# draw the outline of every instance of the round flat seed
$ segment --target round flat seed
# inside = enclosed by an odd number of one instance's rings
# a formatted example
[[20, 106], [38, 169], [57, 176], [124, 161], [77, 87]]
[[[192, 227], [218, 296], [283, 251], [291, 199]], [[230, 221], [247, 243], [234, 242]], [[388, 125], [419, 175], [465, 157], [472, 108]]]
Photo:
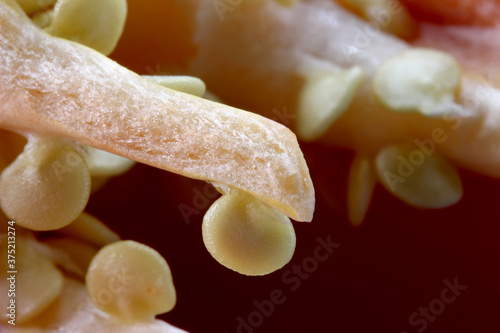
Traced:
[[386, 147], [380, 151], [376, 158], [376, 167], [379, 180], [387, 190], [391, 191], [394, 195], [410, 205], [423, 208], [443, 208], [454, 204], [460, 200], [463, 193], [462, 184], [456, 168], [436, 152], [431, 153], [420, 150], [417, 146], [407, 145], [394, 145]]
[[14, 220], [21, 226], [34, 230], [52, 230], [60, 228], [70, 223], [82, 212], [88, 201], [90, 190], [90, 177], [88, 169], [82, 156], [67, 143], [63, 140], [54, 138], [32, 138], [23, 151], [2, 173], [0, 179], [0, 205], [7, 216]]
[[120, 241], [106, 246], [99, 251], [90, 264], [86, 278], [86, 285], [89, 296], [96, 307], [123, 322], [143, 321], [152, 320], [156, 315], [170, 311], [176, 303], [176, 294], [169, 266], [163, 257], [157, 252], [148, 246], [132, 241]]
[[11, 333], [20, 332], [25, 333], [58, 332], [84, 333], [88, 332], [101, 333], [115, 332], [124, 333], [188, 333], [185, 331], [177, 328], [169, 324], [162, 320], [151, 320], [136, 322], [124, 321], [118, 320], [95, 308], [88, 296], [85, 286], [79, 281], [74, 280], [70, 278], [65, 278], [62, 291], [61, 296], [34, 320], [30, 322], [30, 327], [33, 326], [33, 330], [29, 329], [20, 331], [17, 329]]
[[430, 116], [442, 114], [443, 108], [439, 106], [453, 103], [460, 83], [461, 73], [460, 67], [454, 58], [446, 53], [439, 51], [427, 49], [410, 49], [384, 62], [378, 69], [373, 80], [373, 92], [381, 104], [393, 111], [410, 112], [418, 112]]
[[117, 44], [123, 30], [127, 13], [127, 5], [126, 0], [58, 0], [54, 8], [52, 23], [47, 29], [50, 34], [58, 37], [71, 40], [87, 46], [106, 55], [110, 54]]
[[277, 270], [290, 261], [295, 250], [296, 239], [293, 227], [288, 217], [243, 191], [232, 189], [214, 203], [204, 216], [202, 228], [203, 240], [210, 254], [220, 263], [226, 267], [245, 275], [264, 275]]
[[[16, 323], [20, 324], [28, 322], [39, 314], [53, 302], [60, 294], [62, 290], [63, 280], [63, 275], [54, 265], [49, 258], [40, 253], [34, 245], [35, 241], [24, 237], [17, 237], [16, 244], [16, 266], [20, 272], [16, 276], [16, 304], [18, 304], [16, 315]], [[3, 309], [7, 309], [9, 299], [7, 296], [9, 288], [10, 282], [7, 278], [9, 275], [0, 279], [0, 291], [3, 295], [0, 299], [0, 304]], [[7, 258], [7, 242], [0, 242], [0, 252], [3, 258]], [[5, 272], [12, 270], [7, 268], [7, 259], [0, 261], [0, 269]], [[2, 313], [0, 321], [5, 322], [10, 319]]]
[[317, 139], [324, 134], [333, 123], [349, 106], [358, 88], [363, 81], [364, 77], [364, 72], [360, 67], [355, 66], [348, 69], [337, 72], [323, 72], [311, 73], [307, 75], [306, 82], [299, 97], [297, 128], [297, 132], [300, 137], [305, 140], [310, 141]]

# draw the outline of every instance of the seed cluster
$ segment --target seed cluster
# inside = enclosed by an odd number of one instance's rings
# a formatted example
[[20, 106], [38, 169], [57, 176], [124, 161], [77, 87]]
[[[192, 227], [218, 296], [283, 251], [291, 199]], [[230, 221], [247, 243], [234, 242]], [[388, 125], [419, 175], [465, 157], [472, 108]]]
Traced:
[[[35, 116], [28, 120], [28, 114], [7, 108], [2, 113], [0, 136], [0, 201], [2, 221], [15, 220], [18, 226], [19, 265], [25, 267], [18, 281], [20, 309], [17, 322], [25, 327], [51, 330], [69, 327], [95, 331], [176, 332], [180, 330], [155, 319], [155, 315], [170, 311], [176, 303], [176, 295], [169, 266], [159, 253], [145, 245], [132, 241], [123, 241], [103, 223], [84, 211], [90, 195], [110, 178], [124, 173], [134, 165], [134, 161], [97, 148], [91, 132], [76, 136], [55, 118]], [[223, 178], [198, 174], [186, 167], [179, 169], [154, 162], [142, 151], [133, 148], [123, 155], [192, 177], [212, 181], [223, 194], [222, 198], [212, 206], [204, 221], [203, 232], [205, 244], [216, 260], [241, 274], [264, 275], [279, 269], [290, 260], [295, 248], [295, 236], [291, 222], [280, 210], [299, 220], [311, 220], [314, 194], [308, 172], [293, 135], [281, 126], [235, 109], [227, 108], [214, 115], [236, 123], [250, 124], [249, 135], [242, 130], [240, 136], [254, 136], [259, 145], [268, 144], [273, 153], [281, 154], [280, 161], [291, 159], [290, 168], [275, 162], [272, 167], [281, 170], [258, 170], [254, 163], [251, 172], [271, 175], [282, 188], [282, 199], [278, 187], [270, 190], [245, 188], [245, 184], [225, 182]], [[127, 10], [125, 0], [93, 1], [78, 0], [40, 1], [19, 1], [7, 0], [1, 2], [3, 41], [2, 57], [8, 58], [10, 49], [4, 45], [14, 45], [25, 37], [38, 41], [35, 52], [46, 52], [41, 46], [45, 42], [79, 52], [98, 63], [103, 57], [92, 51], [52, 37], [58, 37], [82, 44], [106, 56], [113, 50], [122, 32]], [[193, 110], [200, 103], [210, 109], [223, 107], [194, 98], [205, 95], [204, 81], [188, 76], [130, 76], [139, 83], [155, 90], [191, 101]], [[2, 93], [13, 99], [17, 93], [15, 85], [20, 81], [10, 79], [20, 74], [9, 61], [12, 67], [6, 67], [2, 79]], [[244, 154], [251, 154], [255, 160], [266, 161], [245, 147], [237, 147], [235, 153], [247, 164]], [[30, 93], [43, 99], [43, 82], [31, 81], [37, 88]], [[238, 254], [226, 245], [236, 238], [244, 251]], [[14, 58], [21, 67], [33, 61], [24, 48], [25, 64], [18, 54]], [[137, 96], [125, 98], [126, 103], [134, 106]], [[0, 235], [1, 253], [6, 254], [7, 248]], [[160, 124], [153, 122], [148, 129], [154, 132]], [[296, 204], [287, 198], [301, 195]], [[7, 288], [6, 282], [1, 281], [0, 292]], [[182, 114], [188, 126], [192, 118]], [[39, 69], [44, 66], [43, 60], [33, 68]], [[68, 110], [56, 103], [62, 114]], [[220, 129], [233, 135], [235, 129]], [[51, 237], [44, 236], [44, 231], [52, 231]], [[40, 33], [40, 27], [53, 38]], [[127, 140], [128, 147], [133, 147], [133, 140]], [[83, 116], [80, 121], [94, 123]], [[67, 62], [63, 53], [59, 61]], [[49, 61], [57, 64], [58, 57]], [[218, 139], [210, 144], [219, 145]], [[176, 96], [174, 90], [184, 94]], [[219, 119], [220, 125], [228, 126]], [[262, 182], [269, 184], [264, 176]]]
[[[497, 119], [500, 92], [484, 76], [479, 82], [471, 72], [482, 57], [474, 54], [464, 61], [466, 50], [471, 50], [472, 41], [449, 35], [436, 39], [443, 41], [442, 47], [428, 48], [421, 42], [414, 44], [421, 36], [429, 33], [426, 23], [415, 20], [401, 1], [389, 0], [306, 0], [286, 8], [273, 1], [244, 2], [221, 19], [208, 2], [198, 1], [195, 40], [198, 51], [189, 64], [190, 74], [203, 78], [209, 87], [222, 99], [280, 121], [294, 129], [300, 139], [329, 147], [340, 147], [354, 150], [355, 156], [349, 176], [346, 210], [353, 226], [362, 223], [370, 204], [375, 185], [380, 184], [396, 197], [411, 206], [430, 209], [446, 207], [458, 203], [464, 190], [456, 166], [496, 177], [500, 176], [498, 160], [494, 157], [499, 137]], [[435, 26], [432, 30], [436, 36], [450, 27]], [[471, 35], [475, 29], [456, 28]], [[259, 29], [253, 28], [256, 21], [260, 22]], [[286, 112], [276, 112], [286, 105]], [[295, 22], [308, 22], [300, 26]], [[432, 34], [425, 41], [434, 39]]]

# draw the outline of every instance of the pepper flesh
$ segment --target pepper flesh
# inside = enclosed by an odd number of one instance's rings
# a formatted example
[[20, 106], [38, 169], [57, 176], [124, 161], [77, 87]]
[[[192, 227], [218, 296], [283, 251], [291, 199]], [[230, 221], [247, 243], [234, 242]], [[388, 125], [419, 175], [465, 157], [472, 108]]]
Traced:
[[193, 178], [233, 186], [249, 193], [298, 221], [311, 221], [314, 208], [314, 191], [307, 166], [294, 134], [284, 126], [254, 114], [158, 86], [135, 74], [95, 51], [78, 44], [51, 37], [36, 27], [2, 2], [0, 8], [2, 34], [0, 38], [2, 63], [0, 93], [1, 101], [0, 126], [9, 129], [63, 137], [169, 171]]

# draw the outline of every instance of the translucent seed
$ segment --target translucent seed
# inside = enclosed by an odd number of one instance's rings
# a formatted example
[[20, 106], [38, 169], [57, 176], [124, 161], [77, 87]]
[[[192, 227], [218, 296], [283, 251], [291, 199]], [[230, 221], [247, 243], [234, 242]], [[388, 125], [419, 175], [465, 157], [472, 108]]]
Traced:
[[120, 241], [106, 246], [99, 251], [90, 264], [86, 278], [86, 284], [88, 293], [95, 306], [105, 312], [124, 322], [152, 320], [155, 315], [170, 311], [176, 303], [176, 295], [169, 266], [159, 253], [147, 246], [133, 241]]
[[85, 162], [79, 153], [63, 140], [54, 138], [31, 138], [24, 151], [2, 173], [0, 179], [0, 201], [2, 209], [9, 218], [13, 219], [21, 226], [34, 230], [51, 230], [63, 227], [75, 219], [81, 213], [88, 201], [90, 190], [90, 176]]
[[358, 88], [363, 81], [364, 77], [364, 72], [360, 67], [355, 66], [348, 69], [337, 72], [317, 72], [308, 74], [305, 85], [299, 97], [297, 127], [298, 134], [302, 139], [310, 141], [317, 139], [326, 132], [333, 123], [349, 106]]
[[444, 109], [440, 106], [453, 103], [460, 82], [461, 72], [460, 67], [453, 57], [443, 52], [429, 49], [410, 49], [384, 62], [377, 71], [373, 80], [373, 91], [378, 100], [386, 107], [394, 111], [411, 112], [420, 112], [426, 115], [440, 115]]
[[[16, 267], [19, 272], [16, 276], [16, 305], [18, 303], [16, 315], [16, 324], [21, 324], [30, 320], [39, 314], [52, 302], [58, 297], [62, 290], [63, 276], [50, 260], [40, 253], [33, 244], [34, 241], [23, 237], [17, 237], [16, 242]], [[11, 276], [7, 272], [7, 277], [0, 279], [0, 291], [2, 295], [0, 298], [0, 305], [3, 309], [7, 309], [9, 297], [7, 297], [10, 286], [10, 280], [6, 279]], [[0, 251], [2, 258], [7, 258], [7, 242], [3, 241], [0, 244]], [[11, 270], [7, 265], [7, 260], [0, 260], [0, 267], [2, 274]], [[4, 312], [0, 317], [0, 322], [7, 322], [7, 318]]]
[[167, 88], [178, 91], [201, 97], [203, 96], [206, 90], [205, 83], [200, 79], [195, 77], [187, 76], [165, 76], [159, 75], [155, 76], [147, 75], [142, 76], [150, 81]]
[[110, 54], [116, 46], [124, 27], [127, 11], [127, 5], [126, 0], [58, 0], [54, 8], [52, 24], [46, 29], [51, 35], [71, 40], [87, 46], [106, 55]]
[[361, 224], [365, 216], [371, 201], [375, 184], [376, 184], [376, 176], [372, 164], [368, 158], [356, 156], [352, 164], [349, 176], [348, 187], [348, 196], [347, 200], [348, 206], [348, 214], [350, 222], [354, 225], [357, 226]]
[[99, 247], [101, 247], [120, 240], [120, 237], [102, 222], [88, 213], [82, 212], [75, 220], [68, 225], [58, 230], [61, 233], [89, 243]]
[[223, 265], [242, 274], [249, 275], [264, 275], [277, 270], [290, 261], [295, 250], [296, 239], [293, 227], [288, 217], [262, 202], [251, 195], [232, 188], [212, 205], [204, 217], [202, 228], [203, 240], [207, 249], [216, 260]]
[[381, 150], [376, 158], [376, 166], [379, 179], [386, 189], [390, 191], [397, 197], [409, 204], [417, 207], [426, 208], [443, 208], [454, 204], [461, 199], [463, 192], [461, 181], [458, 173], [455, 167], [442, 157], [439, 153], [435, 152], [427, 154], [421, 150], [416, 146], [410, 145], [395, 145], [388, 146]]
[[85, 146], [85, 150], [89, 153], [83, 155], [87, 164], [91, 177], [111, 177], [120, 175], [124, 173], [130, 169], [135, 163], [134, 161], [102, 150], [87, 146]]

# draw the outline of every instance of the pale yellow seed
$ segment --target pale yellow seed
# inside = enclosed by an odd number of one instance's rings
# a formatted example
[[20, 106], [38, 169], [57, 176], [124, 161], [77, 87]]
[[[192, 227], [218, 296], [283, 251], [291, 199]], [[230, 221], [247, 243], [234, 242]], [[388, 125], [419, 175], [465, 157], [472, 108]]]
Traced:
[[459, 65], [452, 56], [440, 51], [425, 49], [410, 49], [384, 62], [378, 69], [373, 80], [373, 91], [379, 102], [390, 110], [404, 112], [419, 112], [425, 115], [433, 116], [442, 114], [447, 105], [452, 105], [460, 83], [461, 73]]
[[52, 22], [47, 30], [51, 35], [74, 41], [87, 46], [106, 55], [110, 54], [116, 46], [123, 30], [127, 13], [127, 5], [126, 0], [58, 0], [54, 8], [54, 12]]
[[376, 182], [376, 175], [372, 163], [368, 158], [360, 156], [356, 156], [352, 164], [349, 176], [348, 185], [348, 195], [347, 199], [348, 207], [348, 214], [350, 222], [354, 225], [357, 226], [361, 224], [365, 216], [370, 204]]
[[97, 248], [89, 244], [73, 238], [65, 237], [67, 238], [57, 238], [44, 240], [44, 244], [49, 246], [54, 249], [60, 250], [67, 254], [72, 261], [78, 268], [79, 272], [83, 273], [80, 277], [84, 277], [85, 273], [89, 267], [90, 263], [98, 251]]
[[38, 253], [42, 254], [65, 273], [73, 275], [80, 277], [84, 277], [85, 272], [68, 253], [63, 250], [62, 249], [50, 246], [45, 242], [42, 243], [37, 241], [33, 241], [33, 245]]
[[165, 75], [167, 76], [158, 75], [154, 76], [150, 75], [144, 75], [142, 76], [152, 82], [167, 88], [178, 91], [201, 97], [205, 94], [206, 88], [205, 83], [200, 79], [195, 77], [187, 76], [181, 76]]
[[101, 247], [120, 240], [119, 235], [114, 232], [101, 221], [88, 213], [82, 212], [75, 220], [68, 225], [58, 230], [61, 233], [94, 245], [98, 247]]
[[176, 295], [169, 266], [160, 254], [148, 246], [132, 241], [120, 241], [106, 246], [99, 251], [90, 264], [86, 278], [86, 285], [89, 296], [96, 307], [123, 322], [128, 322], [152, 320], [155, 315], [170, 311], [176, 303]]
[[134, 161], [93, 147], [85, 146], [85, 149], [87, 153], [83, 155], [87, 164], [91, 177], [111, 177], [120, 175], [128, 171], [135, 163]]
[[[60, 297], [55, 301], [42, 313], [30, 322], [30, 326], [36, 327], [33, 333], [47, 332], [98, 333], [187, 333], [161, 320], [150, 320], [138, 322], [122, 321], [107, 315], [101, 311], [95, 308], [89, 298], [85, 287], [81, 282], [66, 277], [64, 280], [63, 289]], [[16, 333], [20, 330], [17, 329], [11, 333]], [[7, 328], [12, 325], [5, 325]], [[3, 329], [0, 325], [0, 330]]]
[[24, 151], [2, 173], [0, 179], [0, 201], [2, 209], [9, 218], [13, 219], [21, 226], [34, 230], [51, 230], [60, 228], [70, 223], [82, 212], [88, 201], [90, 190], [90, 176], [85, 162], [79, 153], [63, 140], [54, 138], [31, 138]]
[[212, 256], [221, 264], [237, 272], [247, 275], [264, 275], [276, 271], [290, 261], [295, 250], [296, 239], [293, 227], [288, 217], [245, 192], [234, 189], [230, 189], [210, 207], [203, 219], [202, 232], [205, 245]]
[[336, 72], [316, 72], [307, 74], [306, 82], [299, 97], [297, 127], [297, 133], [302, 140], [312, 141], [317, 139], [325, 133], [338, 117], [340, 117], [349, 106], [358, 88], [363, 81], [364, 77], [364, 71], [358, 66]]
[[462, 184], [458, 173], [455, 167], [441, 156], [438, 152], [434, 152], [429, 149], [423, 150], [415, 145], [408, 145], [398, 145], [388, 146], [381, 150], [376, 158], [376, 167], [379, 179], [386, 189], [405, 202], [416, 207], [427, 208], [443, 208], [454, 204], [460, 200], [463, 193]]
[[[16, 237], [15, 255], [16, 259], [15, 267], [18, 272], [15, 277], [16, 301], [16, 324], [20, 324], [25, 323], [38, 315], [52, 302], [58, 297], [62, 290], [63, 276], [60, 272], [49, 259], [39, 252], [33, 244], [34, 241], [24, 237]], [[6, 279], [12, 275], [7, 272], [7, 277], [0, 279], [0, 306], [3, 310], [0, 320], [2, 322], [6, 322], [11, 319], [6, 316], [7, 311], [11, 297], [7, 297], [10, 287], [10, 280]], [[11, 269], [7, 267], [7, 257], [8, 245], [6, 241], [0, 241], [0, 248], [1, 257], [6, 259], [0, 261], [0, 268], [3, 274]]]

